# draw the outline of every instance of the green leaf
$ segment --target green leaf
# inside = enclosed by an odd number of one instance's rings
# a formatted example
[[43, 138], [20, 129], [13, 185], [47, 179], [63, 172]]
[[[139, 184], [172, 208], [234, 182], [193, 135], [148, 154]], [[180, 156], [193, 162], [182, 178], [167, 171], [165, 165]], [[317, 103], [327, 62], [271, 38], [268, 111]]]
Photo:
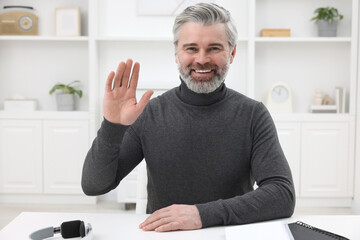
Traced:
[[77, 94], [81, 99], [82, 95], [82, 91], [74, 88], [75, 87], [69, 86], [76, 83], [80, 83], [79, 79], [74, 81], [66, 85], [61, 83], [59, 83], [53, 86], [49, 93], [50, 94], [54, 93], [54, 91], [59, 90], [60, 90], [65, 94]]
[[51, 94], [56, 90], [61, 90], [65, 88], [65, 85], [63, 84], [56, 84], [56, 86], [55, 84], [51, 90], [50, 90], [49, 94]]
[[323, 20], [328, 21], [329, 23], [333, 23], [331, 22], [335, 19], [343, 20], [343, 16], [339, 14], [338, 10], [335, 8], [331, 7], [327, 7], [325, 8], [317, 8], [314, 12], [315, 16], [314, 17], [310, 19], [310, 21], [314, 21]]

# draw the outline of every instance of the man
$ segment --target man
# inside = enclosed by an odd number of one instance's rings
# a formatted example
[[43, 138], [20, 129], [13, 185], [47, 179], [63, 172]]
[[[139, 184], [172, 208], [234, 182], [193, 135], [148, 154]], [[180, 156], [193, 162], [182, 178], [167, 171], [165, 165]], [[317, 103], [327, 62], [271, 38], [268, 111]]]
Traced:
[[[218, 225], [240, 224], [292, 216], [295, 203], [295, 194], [290, 170], [279, 143], [273, 122], [264, 105], [226, 87], [224, 81], [230, 65], [235, 57], [237, 33], [228, 11], [214, 4], [197, 4], [186, 9], [176, 18], [173, 30], [175, 49], [175, 59], [179, 69], [181, 80], [181, 85], [150, 101], [152, 91], [146, 92], [138, 103], [135, 97], [140, 64], [136, 62], [132, 68], [132, 60], [120, 63], [116, 72], [112, 72], [107, 79], [103, 107], [104, 120], [84, 163], [82, 186], [86, 195], [96, 195], [103, 194], [117, 187], [120, 181], [137, 165], [145, 158], [148, 174], [148, 196], [147, 213], [152, 213], [139, 227], [144, 230], [164, 231], [194, 229]], [[255, 191], [253, 187], [255, 180], [258, 186]]]

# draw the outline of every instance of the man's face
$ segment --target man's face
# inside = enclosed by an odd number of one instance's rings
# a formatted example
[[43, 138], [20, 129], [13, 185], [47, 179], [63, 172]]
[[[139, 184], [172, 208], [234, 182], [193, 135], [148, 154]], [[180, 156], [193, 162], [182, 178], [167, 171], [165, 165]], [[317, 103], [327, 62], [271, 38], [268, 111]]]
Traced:
[[229, 66], [232, 62], [236, 52], [236, 47], [232, 51], [229, 46], [224, 23], [220, 23], [212, 25], [206, 26], [193, 22], [186, 22], [181, 28], [179, 34], [179, 39], [175, 55], [181, 77], [191, 90], [198, 93], [208, 93], [213, 91], [218, 88], [225, 79]]

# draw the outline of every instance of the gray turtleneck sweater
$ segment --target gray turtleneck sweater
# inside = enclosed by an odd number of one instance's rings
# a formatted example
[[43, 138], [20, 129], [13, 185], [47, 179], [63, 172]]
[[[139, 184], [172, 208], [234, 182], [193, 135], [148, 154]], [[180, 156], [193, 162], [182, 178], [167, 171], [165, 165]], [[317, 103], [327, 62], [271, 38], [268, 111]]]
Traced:
[[[211, 94], [197, 94], [188, 89], [183, 81], [180, 86], [169, 91], [158, 97], [151, 100], [134, 124], [128, 127], [111, 123], [105, 119], [91, 148], [88, 153], [83, 167], [82, 184], [83, 191], [88, 195], [104, 194], [117, 187], [120, 181], [128, 174], [145, 158], [148, 175], [148, 196], [147, 213], [151, 213], [158, 209], [174, 204], [195, 204], [199, 211], [203, 227], [219, 225], [241, 224], [292, 216], [295, 204], [295, 193], [290, 169], [279, 143], [275, 127], [270, 115], [264, 105], [230, 89], [223, 84]], [[258, 186], [257, 190], [253, 189], [254, 181]]]

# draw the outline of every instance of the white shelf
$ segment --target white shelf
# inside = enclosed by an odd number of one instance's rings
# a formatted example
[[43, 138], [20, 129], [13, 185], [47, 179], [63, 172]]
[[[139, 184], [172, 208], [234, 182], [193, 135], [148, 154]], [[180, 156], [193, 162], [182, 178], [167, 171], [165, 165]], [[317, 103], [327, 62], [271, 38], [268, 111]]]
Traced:
[[86, 36], [72, 37], [67, 37], [49, 36], [0, 36], [0, 40], [5, 41], [17, 41], [15, 40], [20, 41], [87, 41], [90, 39]]
[[60, 120], [58, 119], [67, 120], [74, 120], [74, 119], [78, 120], [83, 119], [81, 120], [86, 120], [90, 119], [90, 113], [86, 111], [7, 111], [1, 110], [0, 113], [0, 119], [40, 119], [38, 120], [47, 119], [53, 119]]
[[[332, 38], [322, 37], [324, 38], [316, 37], [256, 37], [254, 42], [346, 42], [351, 43], [351, 37], [336, 37]], [[15, 40], [20, 41], [85, 41], [85, 42], [89, 40], [89, 37], [85, 36], [75, 37], [68, 37], [46, 36], [0, 36], [0, 41], [11, 41]], [[174, 40], [171, 37], [158, 37], [136, 36], [129, 36], [119, 37], [113, 36], [115, 37], [98, 37], [94, 39], [97, 41], [135, 41], [139, 42], [144, 41], [162, 41], [166, 42]], [[249, 41], [249, 38], [245, 37], [238, 38], [238, 42], [245, 42]]]
[[[173, 40], [172, 36], [166, 37], [167, 36], [159, 37], [155, 37], [137, 36], [109, 36], [105, 37], [98, 37], [94, 39], [97, 41], [134, 41], [138, 42], [145, 41], [157, 41], [172, 42]], [[248, 38], [244, 37], [239, 37], [238, 40], [238, 42], [244, 42], [248, 41]]]
[[349, 43], [351, 42], [351, 38], [349, 37], [256, 37], [255, 40], [257, 42], [321, 42], [319, 43], [328, 42], [342, 42]]
[[291, 113], [289, 114], [271, 114], [274, 121], [277, 122], [345, 122], [354, 121], [355, 119], [355, 115], [346, 113], [345, 114], [317, 113]]
[[155, 37], [137, 36], [111, 36], [107, 37], [99, 37], [95, 38], [95, 40], [100, 41], [140, 41], [164, 41], [169, 42], [167, 41], [172, 41], [172, 38], [170, 37]]

